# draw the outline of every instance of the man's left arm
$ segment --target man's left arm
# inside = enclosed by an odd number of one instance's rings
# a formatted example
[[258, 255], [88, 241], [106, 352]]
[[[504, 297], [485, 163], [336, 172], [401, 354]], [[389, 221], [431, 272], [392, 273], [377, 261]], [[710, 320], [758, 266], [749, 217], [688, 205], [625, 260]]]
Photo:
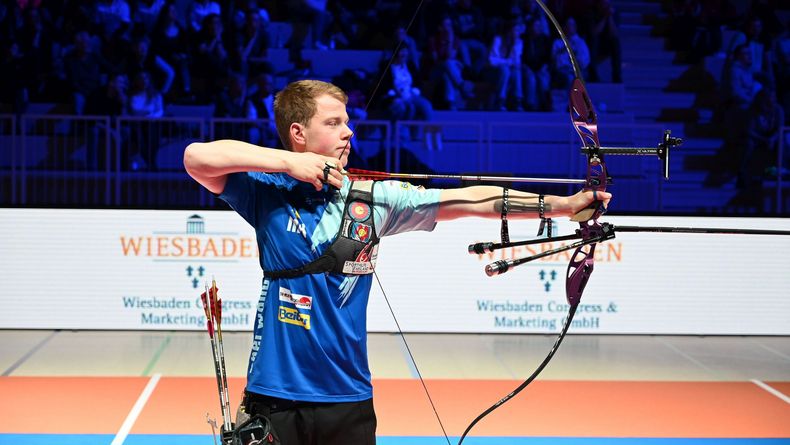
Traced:
[[[503, 188], [494, 186], [474, 186], [470, 187], [442, 190], [436, 220], [443, 221], [467, 217], [501, 218], [503, 203]], [[571, 216], [589, 206], [596, 198], [603, 201], [606, 206], [611, 198], [611, 194], [606, 192], [581, 191], [568, 197], [549, 195], [545, 195], [543, 202], [543, 214], [547, 217], [558, 217]], [[540, 214], [540, 195], [536, 194], [509, 189], [507, 196], [507, 214], [510, 219], [523, 219], [538, 218]]]

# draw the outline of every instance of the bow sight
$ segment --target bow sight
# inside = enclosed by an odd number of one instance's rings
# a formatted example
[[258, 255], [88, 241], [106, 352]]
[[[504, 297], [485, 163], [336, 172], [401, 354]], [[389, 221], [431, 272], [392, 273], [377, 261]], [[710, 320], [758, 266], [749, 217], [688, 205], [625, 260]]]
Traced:
[[670, 150], [682, 144], [682, 138], [672, 137], [670, 130], [665, 130], [662, 141], [658, 143], [656, 148], [648, 147], [612, 147], [582, 146], [581, 151], [588, 156], [597, 157], [598, 154], [603, 155], [650, 155], [655, 154], [662, 161], [663, 169], [663, 175], [665, 179], [669, 179], [669, 168]]

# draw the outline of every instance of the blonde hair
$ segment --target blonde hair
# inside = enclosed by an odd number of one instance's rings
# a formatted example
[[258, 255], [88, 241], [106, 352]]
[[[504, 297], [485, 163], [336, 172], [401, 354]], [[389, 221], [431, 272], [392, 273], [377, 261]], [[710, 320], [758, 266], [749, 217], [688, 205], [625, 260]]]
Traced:
[[293, 150], [290, 137], [290, 127], [292, 123], [298, 123], [307, 126], [317, 110], [316, 98], [326, 94], [346, 104], [349, 98], [342, 89], [330, 83], [317, 80], [299, 80], [289, 84], [275, 95], [273, 106], [277, 131], [280, 138], [285, 148], [289, 150]]

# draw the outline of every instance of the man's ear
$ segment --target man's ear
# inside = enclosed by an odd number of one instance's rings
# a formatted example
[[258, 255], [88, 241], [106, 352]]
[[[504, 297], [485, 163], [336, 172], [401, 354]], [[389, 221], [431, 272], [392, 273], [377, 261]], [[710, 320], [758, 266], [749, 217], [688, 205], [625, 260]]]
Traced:
[[293, 151], [298, 152], [304, 151], [304, 148], [306, 144], [306, 140], [305, 129], [303, 125], [299, 123], [292, 123], [289, 128], [289, 133], [292, 143]]

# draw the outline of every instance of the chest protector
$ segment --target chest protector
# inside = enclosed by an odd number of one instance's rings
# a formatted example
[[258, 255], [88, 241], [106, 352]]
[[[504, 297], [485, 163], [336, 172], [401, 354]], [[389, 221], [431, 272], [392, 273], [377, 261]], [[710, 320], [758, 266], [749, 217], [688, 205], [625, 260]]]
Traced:
[[361, 275], [373, 273], [377, 256], [379, 239], [376, 233], [373, 208], [373, 191], [374, 181], [355, 181], [351, 185], [345, 204], [343, 215], [338, 234], [335, 240], [320, 257], [305, 265], [290, 269], [275, 271], [264, 271], [264, 277], [272, 279], [283, 278], [294, 278], [305, 275], [319, 273], [335, 273], [351, 275]]

